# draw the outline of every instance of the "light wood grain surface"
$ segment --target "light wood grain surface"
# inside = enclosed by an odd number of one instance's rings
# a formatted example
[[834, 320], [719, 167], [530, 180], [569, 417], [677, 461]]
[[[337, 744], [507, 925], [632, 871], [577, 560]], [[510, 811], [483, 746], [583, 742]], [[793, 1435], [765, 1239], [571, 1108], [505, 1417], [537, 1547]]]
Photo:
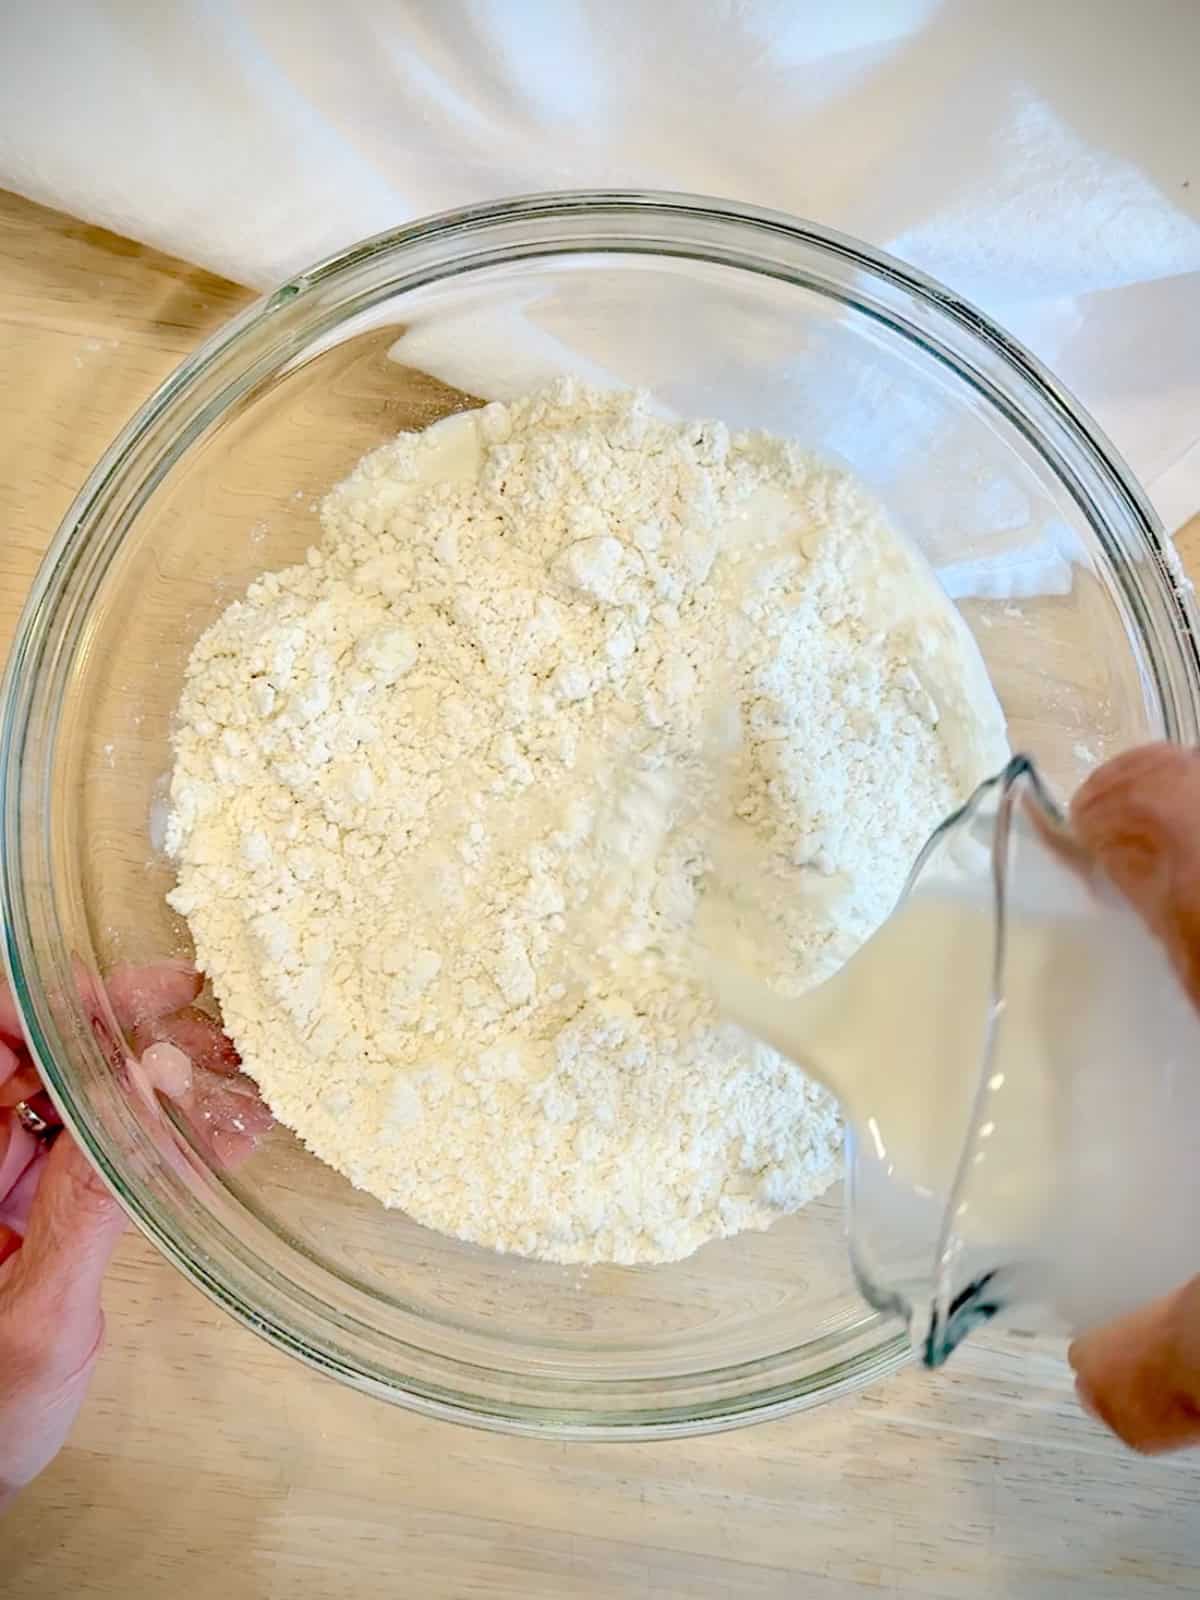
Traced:
[[[507, 1439], [426, 1421], [344, 1391], [306, 1371], [225, 1318], [132, 1233], [119, 1253], [108, 1287], [109, 1340], [86, 1411], [67, 1450], [0, 1525], [0, 1589], [6, 1596], [189, 1597], [254, 1600], [395, 1596], [424, 1600], [611, 1600], [624, 1595], [656, 1600], [859, 1600], [878, 1595], [1143, 1600], [1200, 1593], [1200, 1457], [1145, 1461], [1128, 1455], [1076, 1411], [1060, 1354], [999, 1339], [962, 1351], [948, 1375], [905, 1374], [865, 1395], [759, 1429], [683, 1443], [584, 1446]], [[13, 198], [0, 197], [0, 658], [44, 547], [86, 472], [117, 428], [184, 354], [246, 301], [245, 292], [210, 275]], [[1180, 538], [1185, 557], [1200, 569], [1200, 518]]]

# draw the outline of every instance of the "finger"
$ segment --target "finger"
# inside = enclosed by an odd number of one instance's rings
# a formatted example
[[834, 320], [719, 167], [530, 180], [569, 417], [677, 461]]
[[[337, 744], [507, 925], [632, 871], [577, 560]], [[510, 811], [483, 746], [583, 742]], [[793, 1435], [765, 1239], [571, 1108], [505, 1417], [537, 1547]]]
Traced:
[[[0, 1404], [4, 1417], [3, 1488], [10, 1492], [31, 1480], [60, 1450], [78, 1413], [102, 1339], [103, 1323], [97, 1279], [85, 1272], [74, 1294], [49, 1298], [35, 1269], [43, 1264], [20, 1239], [18, 1231], [0, 1223]], [[63, 1158], [75, 1150], [63, 1136], [50, 1154], [40, 1157], [35, 1165], [45, 1173], [48, 1183], [39, 1185], [32, 1210], [44, 1221], [48, 1208], [42, 1192], [48, 1188], [53, 1201], [71, 1164]], [[85, 1229], [93, 1246], [97, 1235]]]
[[13, 1231], [23, 1238], [28, 1228], [29, 1219], [43, 1172], [49, 1156], [49, 1147], [35, 1141], [36, 1148], [32, 1159], [0, 1202], [0, 1224]]
[[210, 1074], [201, 1073], [196, 1075], [187, 1106], [190, 1127], [196, 1137], [216, 1163], [230, 1169], [237, 1167], [252, 1155], [265, 1135], [274, 1125], [274, 1120], [252, 1081], [244, 1077], [215, 1077]]
[[[122, 1027], [128, 1030], [190, 1004], [203, 987], [203, 976], [187, 961], [173, 958], [142, 965], [123, 964], [113, 969], [104, 982], [113, 1011]], [[24, 1051], [24, 1037], [16, 1005], [9, 985], [0, 980], [0, 1043], [11, 1053]], [[94, 1019], [100, 1015], [97, 997], [97, 981], [77, 958], [74, 963], [76, 984], [82, 1001]], [[0, 1080], [4, 1075], [3, 1068], [6, 1057], [0, 1055]]]
[[0, 1040], [13, 1049], [21, 1051], [24, 1047], [24, 1038], [12, 992], [6, 981], [0, 978]]
[[203, 978], [190, 963], [180, 960], [164, 960], [148, 965], [121, 965], [112, 970], [104, 981], [113, 1010], [123, 1029], [131, 1030], [189, 1005], [203, 987]]
[[19, 1066], [5, 1078], [2, 1069], [4, 1064], [0, 1061], [0, 1108], [9, 1108], [23, 1101], [28, 1101], [43, 1092], [41, 1081], [35, 1069], [30, 1066]]
[[0, 1085], [4, 1085], [10, 1078], [20, 1070], [22, 1062], [17, 1050], [0, 1038]]
[[1200, 1442], [1200, 1371], [1196, 1359], [1200, 1338], [1200, 1279], [1074, 1342], [1068, 1351], [1081, 1403], [1133, 1448], [1145, 1453], [1160, 1453]]
[[162, 1043], [173, 1045], [187, 1056], [195, 1068], [225, 1076], [237, 1073], [240, 1067], [240, 1057], [235, 1046], [215, 1019], [192, 1005], [175, 1014], [147, 1021], [133, 1031], [134, 1050], [141, 1055], [154, 1045]]
[[19, 1302], [40, 1322], [59, 1366], [66, 1370], [83, 1361], [100, 1337], [100, 1289], [107, 1266], [125, 1225], [124, 1214], [71, 1138], [62, 1133], [46, 1157], [30, 1212], [23, 1249], [1, 1268], [5, 1303]]
[[39, 1153], [39, 1141], [23, 1127], [15, 1117], [6, 1114], [0, 1124], [0, 1208]]
[[133, 1034], [153, 1026], [158, 1017], [190, 1002], [203, 986], [203, 977], [186, 961], [165, 959], [156, 963], [139, 966], [126, 964], [113, 969], [103, 984], [75, 957], [74, 964], [75, 985], [81, 1002], [88, 1011], [97, 1045], [116, 1073], [125, 1066], [126, 1054], [122, 1041], [115, 1035], [108, 1019], [109, 1005], [122, 1031]]
[[1071, 807], [1072, 823], [1082, 843], [1092, 852], [1116, 886], [1127, 897], [1166, 946], [1188, 991], [1200, 1003], [1200, 790], [1200, 752], [1160, 743], [1131, 751], [1097, 770], [1080, 789]]

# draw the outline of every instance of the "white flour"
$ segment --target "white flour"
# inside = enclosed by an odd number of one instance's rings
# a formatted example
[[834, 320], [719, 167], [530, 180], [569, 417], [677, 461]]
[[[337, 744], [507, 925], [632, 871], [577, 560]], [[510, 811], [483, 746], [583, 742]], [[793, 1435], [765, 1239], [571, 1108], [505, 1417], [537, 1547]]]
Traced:
[[638, 397], [596, 393], [564, 381], [543, 394], [455, 419], [375, 451], [323, 503], [324, 540], [303, 565], [262, 577], [197, 642], [180, 704], [168, 842], [180, 869], [172, 904], [187, 917], [232, 1035], [276, 1115], [354, 1183], [423, 1223], [482, 1244], [560, 1261], [660, 1261], [800, 1207], [836, 1177], [842, 1136], [833, 1103], [777, 1054], [718, 1022], [695, 972], [698, 945], [712, 943], [770, 981], [796, 991], [832, 971], [890, 909], [915, 852], [935, 823], [1006, 753], [1002, 718], [970, 638], [924, 566], [853, 484], [778, 440], [656, 420]]

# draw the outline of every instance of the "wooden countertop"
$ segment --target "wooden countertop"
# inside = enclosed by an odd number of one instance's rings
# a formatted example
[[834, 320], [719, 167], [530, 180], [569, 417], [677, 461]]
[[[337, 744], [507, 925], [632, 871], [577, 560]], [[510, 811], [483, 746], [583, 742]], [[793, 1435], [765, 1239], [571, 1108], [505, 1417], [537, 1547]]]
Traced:
[[[108, 1346], [72, 1443], [0, 1524], [0, 1589], [8, 1597], [264, 1600], [391, 1600], [864, 1600], [873, 1595], [1034, 1600], [1157, 1600], [1200, 1593], [1200, 1456], [1147, 1461], [1129, 1455], [1077, 1412], [1059, 1354], [999, 1339], [962, 1351], [946, 1375], [904, 1374], [863, 1395], [778, 1423], [712, 1438], [652, 1445], [567, 1445], [501, 1437], [430, 1422], [350, 1393], [275, 1352], [210, 1305], [133, 1232], [117, 1256], [107, 1291]], [[0, 194], [0, 659], [43, 550], [84, 475], [120, 425], [178, 360], [249, 298], [237, 286], [62, 216]], [[1200, 518], [1180, 540], [1193, 571], [1200, 571]]]

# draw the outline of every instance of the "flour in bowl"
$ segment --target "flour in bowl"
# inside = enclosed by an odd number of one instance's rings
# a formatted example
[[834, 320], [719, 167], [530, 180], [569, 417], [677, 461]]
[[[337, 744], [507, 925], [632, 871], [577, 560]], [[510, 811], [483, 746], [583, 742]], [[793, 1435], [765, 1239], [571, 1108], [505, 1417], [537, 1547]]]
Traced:
[[775, 438], [658, 419], [640, 396], [590, 391], [565, 380], [539, 395], [458, 416], [373, 452], [322, 504], [323, 537], [302, 565], [263, 576], [202, 635], [192, 654], [179, 707], [168, 841], [179, 871], [171, 902], [187, 919], [232, 1036], [276, 1116], [353, 1183], [424, 1224], [487, 1246], [562, 1262], [669, 1260], [803, 1206], [838, 1175], [841, 1135], [835, 1104], [786, 1060], [716, 1019], [696, 953], [716, 942], [765, 979], [795, 992], [833, 971], [889, 911], [924, 837], [1007, 754], [1003, 720], [971, 638], [926, 567], [853, 481]]

